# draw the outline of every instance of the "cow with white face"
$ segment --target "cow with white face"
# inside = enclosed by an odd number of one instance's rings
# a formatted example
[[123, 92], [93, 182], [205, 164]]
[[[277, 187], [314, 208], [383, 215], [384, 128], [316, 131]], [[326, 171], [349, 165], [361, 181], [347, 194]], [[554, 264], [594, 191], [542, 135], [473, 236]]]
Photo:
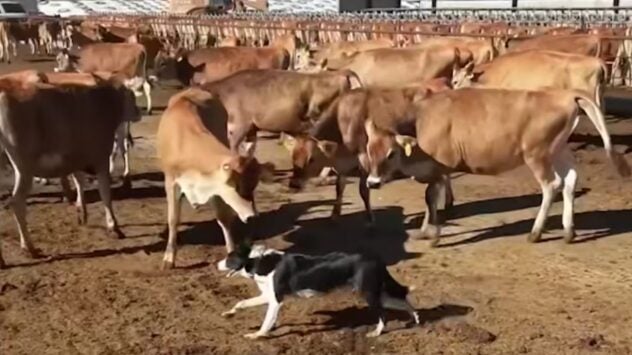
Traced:
[[259, 164], [253, 156], [254, 144], [246, 144], [241, 154], [232, 152], [228, 147], [228, 143], [226, 127], [227, 115], [223, 104], [215, 95], [193, 87], [172, 97], [161, 119], [157, 134], [157, 147], [161, 168], [165, 176], [165, 186], [168, 208], [168, 242], [163, 261], [163, 268], [173, 268], [175, 263], [177, 227], [180, 219], [181, 195], [184, 195], [194, 208], [208, 202], [214, 207], [218, 222], [223, 232], [228, 253], [234, 250], [234, 245], [231, 224], [237, 217], [244, 223], [256, 214], [254, 203], [254, 191], [259, 181], [269, 179], [274, 168], [268, 164]]

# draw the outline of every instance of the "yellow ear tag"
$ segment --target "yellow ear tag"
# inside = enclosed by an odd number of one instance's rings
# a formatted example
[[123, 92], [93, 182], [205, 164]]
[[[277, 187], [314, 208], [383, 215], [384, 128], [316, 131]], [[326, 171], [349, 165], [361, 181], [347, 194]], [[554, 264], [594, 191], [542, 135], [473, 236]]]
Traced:
[[412, 145], [408, 143], [409, 144], [405, 144], [404, 149], [404, 150], [406, 157], [410, 157], [412, 153]]

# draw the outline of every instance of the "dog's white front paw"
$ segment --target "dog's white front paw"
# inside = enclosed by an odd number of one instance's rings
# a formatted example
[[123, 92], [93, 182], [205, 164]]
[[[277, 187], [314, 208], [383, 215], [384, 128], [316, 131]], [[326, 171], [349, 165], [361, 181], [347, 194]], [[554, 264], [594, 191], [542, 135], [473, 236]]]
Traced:
[[262, 334], [258, 332], [253, 332], [255, 333], [249, 333], [244, 335], [245, 338], [252, 339], [258, 339], [267, 335], [263, 334]]
[[366, 334], [366, 337], [371, 338], [373, 338], [378, 336], [382, 333], [381, 332], [377, 330], [373, 330], [375, 331], [372, 331]]

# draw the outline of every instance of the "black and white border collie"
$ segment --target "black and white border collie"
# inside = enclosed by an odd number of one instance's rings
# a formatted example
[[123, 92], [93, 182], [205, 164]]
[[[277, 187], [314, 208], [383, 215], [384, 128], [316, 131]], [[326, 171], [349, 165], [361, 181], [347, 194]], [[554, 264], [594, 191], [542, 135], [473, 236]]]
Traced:
[[238, 310], [268, 304], [267, 312], [259, 331], [245, 335], [246, 338], [254, 339], [267, 336], [274, 326], [283, 300], [286, 296], [295, 295], [301, 297], [309, 297], [345, 286], [352, 286], [354, 291], [359, 291], [367, 302], [370, 308], [378, 316], [378, 323], [375, 330], [367, 334], [368, 337], [375, 337], [380, 335], [385, 327], [384, 308], [408, 312], [416, 324], [419, 324], [419, 316], [407, 299], [409, 288], [398, 283], [390, 274], [385, 265], [379, 258], [363, 254], [351, 254], [336, 252], [320, 256], [312, 256], [283, 252], [259, 246], [252, 248], [242, 245], [238, 251], [231, 252], [226, 259], [218, 263], [218, 270], [229, 271], [228, 277], [237, 274], [254, 280], [262, 294], [258, 296], [240, 301], [230, 310], [221, 314], [226, 317], [234, 315]]

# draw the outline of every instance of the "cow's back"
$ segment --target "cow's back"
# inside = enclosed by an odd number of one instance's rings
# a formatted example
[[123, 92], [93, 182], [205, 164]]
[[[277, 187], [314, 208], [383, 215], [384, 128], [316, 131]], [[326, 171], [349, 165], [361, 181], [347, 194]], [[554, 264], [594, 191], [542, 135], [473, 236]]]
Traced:
[[192, 51], [187, 57], [190, 64], [195, 67], [205, 63], [203, 76], [204, 76], [203, 82], [211, 82], [220, 80], [240, 71], [251, 69], [287, 69], [289, 65], [289, 55], [287, 51], [281, 48], [229, 47], [220, 47], [216, 48], [209, 48]]
[[410, 84], [444, 76], [451, 77], [454, 63], [459, 60], [453, 48], [434, 47], [427, 49], [378, 49], [358, 53], [351, 58], [347, 64], [343, 65], [341, 69], [348, 69], [356, 73], [364, 86], [393, 87], [402, 87]]
[[146, 56], [144, 47], [140, 44], [132, 43], [96, 43], [83, 48], [79, 54], [80, 58], [78, 68], [81, 72], [94, 72], [98, 71], [113, 72], [117, 72], [122, 74], [129, 78], [133, 77], [138, 73], [142, 73], [146, 62]]
[[[514, 168], [523, 163], [523, 149], [541, 146], [548, 149], [549, 145], [541, 142], [553, 142], [555, 137], [546, 137], [547, 132], [560, 132], [560, 128], [567, 124], [568, 112], [574, 112], [575, 102], [573, 92], [556, 90], [538, 91], [492, 89], [461, 89], [438, 93], [420, 102], [417, 107], [417, 132], [420, 148], [444, 165], [473, 173], [494, 174]], [[497, 142], [503, 142], [503, 149], [498, 149]], [[553, 126], [559, 129], [549, 129]], [[510, 166], [501, 162], [507, 162]]]
[[10, 150], [20, 165], [30, 166], [34, 175], [43, 177], [64, 175], [80, 169], [94, 171], [94, 163], [107, 163], [114, 139], [114, 133], [120, 122], [123, 115], [123, 104], [114, 92], [114, 88], [105, 86], [92, 88], [80, 86], [53, 86], [46, 84], [35, 84], [30, 86], [28, 95], [14, 90], [4, 90], [0, 83], [0, 91], [2, 106], [6, 105], [7, 110], [2, 118], [7, 124], [2, 132], [5, 147]]
[[189, 170], [208, 169], [204, 171], [211, 174], [218, 170], [222, 158], [230, 155], [226, 130], [227, 114], [222, 102], [206, 91], [195, 88], [191, 88], [175, 95], [169, 101], [168, 107], [162, 115], [157, 133], [157, 149], [163, 171], [170, 171], [179, 174]]
[[[596, 87], [603, 80], [605, 65], [599, 58], [560, 52], [537, 50], [511, 53], [498, 58], [493, 62], [485, 66], [478, 82], [486, 86], [511, 89], [534, 90], [544, 88], [571, 89], [582, 90], [593, 96]], [[529, 68], [529, 71], [521, 71], [520, 68]]]
[[531, 50], [547, 50], [578, 54], [590, 56], [600, 56], [600, 38], [596, 35], [562, 35], [558, 36], [546, 35], [522, 41], [509, 48], [508, 52], [513, 52]]

